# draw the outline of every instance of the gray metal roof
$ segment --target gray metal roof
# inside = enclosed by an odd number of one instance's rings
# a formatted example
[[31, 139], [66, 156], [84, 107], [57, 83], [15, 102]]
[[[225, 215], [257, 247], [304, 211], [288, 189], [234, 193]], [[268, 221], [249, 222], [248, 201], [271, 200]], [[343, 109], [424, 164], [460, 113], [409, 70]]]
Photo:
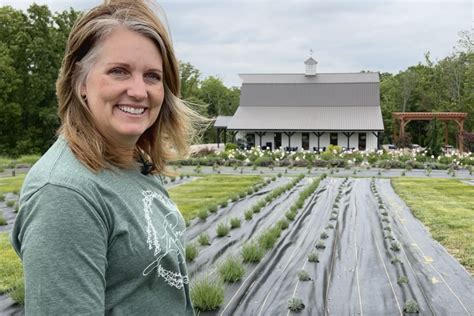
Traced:
[[299, 73], [277, 74], [238, 74], [243, 81], [243, 84], [252, 83], [268, 84], [285, 83], [317, 83], [370, 83], [368, 82], [379, 83], [379, 77], [378, 73], [368, 72], [363, 73], [319, 73], [315, 76], [305, 76], [305, 74]]
[[287, 107], [304, 106], [380, 106], [379, 83], [361, 83], [343, 84], [339, 83], [317, 84], [248, 84], [244, 83], [241, 88], [240, 107], [251, 106], [282, 106]]
[[217, 117], [214, 123], [214, 127], [219, 128], [225, 128], [227, 127], [229, 122], [233, 117], [231, 116], [217, 116]]
[[240, 106], [229, 123], [227, 127], [233, 130], [301, 130], [306, 131], [317, 130], [326, 131], [330, 130], [351, 131], [379, 131], [384, 129], [380, 107], [376, 106], [320, 106], [316, 107], [274, 106]]

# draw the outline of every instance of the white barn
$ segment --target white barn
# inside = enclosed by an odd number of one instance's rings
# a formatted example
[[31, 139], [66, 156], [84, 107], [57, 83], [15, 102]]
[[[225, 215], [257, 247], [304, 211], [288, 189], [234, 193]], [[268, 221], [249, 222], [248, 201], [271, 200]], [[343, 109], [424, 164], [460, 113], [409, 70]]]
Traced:
[[281, 148], [288, 150], [322, 150], [331, 144], [353, 149], [366, 150], [379, 148], [380, 133], [384, 130], [380, 104], [380, 83], [378, 73], [367, 72], [355, 73], [316, 73], [317, 62], [310, 57], [305, 63], [307, 72], [300, 74], [240, 74], [243, 81], [241, 89], [240, 104], [233, 117], [218, 117], [215, 126], [219, 131], [225, 129], [235, 132], [237, 140], [243, 141], [247, 147], [258, 146], [274, 149]]

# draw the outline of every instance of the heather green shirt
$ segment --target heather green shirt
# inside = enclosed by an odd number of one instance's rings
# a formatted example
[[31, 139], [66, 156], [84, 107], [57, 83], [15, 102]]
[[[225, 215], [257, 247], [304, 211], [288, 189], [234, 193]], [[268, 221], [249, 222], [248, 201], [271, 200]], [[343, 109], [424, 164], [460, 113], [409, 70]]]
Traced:
[[181, 215], [163, 187], [159, 177], [141, 174], [138, 170], [105, 170], [97, 174], [90, 171], [76, 159], [63, 138], [59, 139], [28, 173], [21, 193], [20, 210], [12, 232], [12, 243], [23, 262], [25, 278], [25, 302], [26, 314], [39, 315], [192, 315], [193, 311], [190, 300], [188, 279], [185, 261], [183, 239], [185, 225]]

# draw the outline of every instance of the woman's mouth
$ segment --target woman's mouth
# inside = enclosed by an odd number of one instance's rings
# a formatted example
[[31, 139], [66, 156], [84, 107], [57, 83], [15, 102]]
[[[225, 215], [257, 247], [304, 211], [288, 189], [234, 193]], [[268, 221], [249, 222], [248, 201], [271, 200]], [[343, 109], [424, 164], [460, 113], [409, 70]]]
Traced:
[[118, 109], [126, 113], [135, 115], [139, 115], [143, 114], [146, 110], [146, 107], [140, 107], [121, 105], [117, 105]]

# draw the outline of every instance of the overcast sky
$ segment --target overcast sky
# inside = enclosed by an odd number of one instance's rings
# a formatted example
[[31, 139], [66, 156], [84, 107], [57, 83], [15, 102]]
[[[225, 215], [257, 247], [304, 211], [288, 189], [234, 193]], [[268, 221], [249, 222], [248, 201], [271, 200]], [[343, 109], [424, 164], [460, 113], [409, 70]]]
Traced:
[[[425, 0], [421, 1], [405, 0], [357, 0], [328, 0], [324, 1], [308, 0], [252, 0], [205, 0], [171, 1], [159, 1], [166, 12], [177, 55], [180, 60], [191, 63], [202, 72], [202, 78], [212, 75], [220, 77], [228, 86], [240, 86], [239, 73], [304, 73], [304, 62], [313, 50], [313, 56], [318, 62], [318, 72], [355, 72], [367, 70], [396, 73], [424, 60], [424, 54], [429, 51], [434, 60], [441, 59], [451, 54], [459, 38], [458, 33], [464, 30], [472, 30], [474, 11], [471, 0]], [[37, 4], [47, 4], [51, 11], [62, 11], [71, 7], [77, 10], [84, 10], [102, 2], [95, 0], [37, 0]], [[19, 9], [25, 9], [34, 1], [16, 0], [0, 0], [0, 5], [10, 5]]]

